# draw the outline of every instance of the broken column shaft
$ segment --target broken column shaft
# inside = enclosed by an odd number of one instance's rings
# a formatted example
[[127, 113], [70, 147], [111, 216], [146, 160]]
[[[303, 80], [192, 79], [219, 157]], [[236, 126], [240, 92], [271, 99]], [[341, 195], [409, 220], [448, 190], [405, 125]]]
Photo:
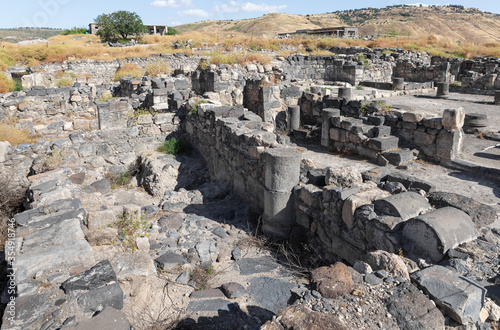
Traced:
[[325, 147], [329, 147], [330, 145], [330, 134], [329, 132], [332, 125], [332, 121], [331, 123], [332, 118], [336, 116], [340, 116], [340, 110], [331, 108], [325, 108], [322, 112], [322, 128], [321, 141], [321, 145]]
[[293, 105], [288, 107], [289, 125], [289, 129], [290, 133], [300, 128], [300, 106], [296, 105]]
[[293, 208], [293, 198], [292, 191], [295, 185], [299, 183], [300, 172], [301, 154], [296, 148], [271, 148], [264, 153], [265, 165], [264, 210], [262, 231], [268, 236], [282, 238], [287, 238], [295, 222]]
[[436, 83], [437, 89], [436, 97], [441, 98], [447, 98], [449, 94], [449, 83], [447, 82], [438, 82]]

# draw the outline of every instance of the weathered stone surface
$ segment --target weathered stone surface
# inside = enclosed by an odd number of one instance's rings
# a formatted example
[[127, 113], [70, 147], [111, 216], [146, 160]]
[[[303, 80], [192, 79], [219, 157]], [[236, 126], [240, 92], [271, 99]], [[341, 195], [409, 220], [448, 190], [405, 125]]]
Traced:
[[439, 306], [453, 319], [462, 324], [470, 324], [479, 321], [479, 313], [483, 306], [486, 292], [486, 290], [471, 280], [461, 276], [456, 273], [442, 266], [436, 265], [412, 274], [411, 278], [429, 294], [436, 303]]
[[94, 182], [84, 190], [88, 193], [95, 193], [97, 192], [102, 194], [106, 194], [110, 192], [111, 192], [111, 185], [109, 180], [104, 178], [102, 179]]
[[154, 261], [149, 257], [149, 251], [136, 251], [133, 253], [127, 253], [121, 254], [110, 260], [119, 282], [128, 281], [132, 281], [139, 277], [147, 277], [156, 274], [156, 270]]
[[191, 293], [190, 298], [193, 299], [215, 299], [219, 298], [221, 299], [225, 298], [225, 296], [221, 290], [216, 288], [217, 289], [208, 289], [195, 291]]
[[303, 305], [296, 305], [292, 306], [289, 306], [279, 312], [276, 318], [264, 324], [260, 329], [263, 330], [289, 330], [298, 329], [321, 330], [329, 329], [330, 330], [347, 330], [348, 328], [335, 316], [333, 314], [314, 311]]
[[102, 311], [106, 306], [110, 306], [116, 309], [121, 310], [123, 307], [123, 291], [118, 283], [114, 283], [109, 285], [89, 291], [80, 295], [78, 299], [77, 298], [78, 305], [82, 308], [85, 313], [91, 312]]
[[39, 230], [25, 237], [23, 241], [23, 245], [21, 251], [23, 253], [29, 253], [49, 246], [53, 246], [64, 243], [72, 242], [85, 239], [84, 234], [81, 228], [79, 219], [68, 219], [44, 229]]
[[272, 259], [268, 257], [263, 257], [259, 258], [246, 258], [238, 260], [238, 265], [240, 269], [240, 275], [251, 275], [261, 273], [270, 272], [280, 267], [278, 263]]
[[376, 250], [378, 251], [371, 252], [367, 254], [366, 261], [371, 267], [374, 270], [383, 270], [394, 276], [399, 276], [407, 280], [410, 279], [407, 267], [403, 260], [398, 256], [394, 254], [381, 250]]
[[82, 265], [90, 265], [95, 263], [94, 258], [94, 254], [88, 242], [84, 240], [80, 240], [78, 241], [72, 241], [53, 246], [49, 246], [35, 250], [31, 252], [19, 255], [16, 259], [15, 266], [18, 270], [18, 280], [20, 281], [32, 278], [36, 273], [61, 268], [65, 268]]
[[130, 325], [128, 321], [127, 316], [124, 312], [118, 310], [110, 306], [106, 306], [103, 311], [98, 314], [90, 319], [81, 321], [74, 327], [70, 327], [67, 329], [88, 330], [106, 329], [115, 330], [130, 330]]
[[403, 149], [401, 150], [397, 150], [393, 151], [385, 152], [381, 155], [384, 157], [393, 165], [398, 166], [403, 164], [407, 164], [413, 161], [414, 157], [413, 152], [409, 150]]
[[105, 286], [110, 283], [118, 281], [111, 264], [108, 260], [103, 260], [88, 270], [70, 278], [61, 284], [61, 288], [62, 287], [66, 294], [76, 290], [91, 290], [99, 288]]
[[235, 282], [231, 282], [229, 283], [224, 284], [221, 286], [221, 290], [227, 298], [237, 298], [243, 296], [246, 292], [245, 288], [240, 284]]
[[389, 168], [387, 167], [378, 167], [373, 169], [366, 171], [362, 173], [363, 180], [368, 181], [372, 181], [378, 183], [387, 177], [391, 172]]
[[376, 214], [385, 215], [403, 218], [403, 220], [407, 220], [413, 217], [417, 216], [431, 208], [431, 206], [423, 196], [414, 192], [405, 192], [374, 201]]
[[166, 270], [174, 268], [187, 262], [185, 258], [173, 252], [166, 252], [166, 253], [155, 259], [155, 264], [163, 270]]
[[9, 142], [7, 141], [2, 141], [4, 142], [0, 142], [0, 163], [6, 162], [8, 153], [10, 150], [11, 146]]
[[444, 329], [445, 328], [443, 315], [435, 305], [413, 285], [408, 282], [405, 282], [391, 290], [391, 294], [386, 301], [387, 309], [388, 311], [396, 321], [398, 325], [401, 329], [423, 330], [432, 329]]
[[186, 311], [190, 312], [211, 312], [230, 311], [231, 301], [223, 299], [209, 299], [207, 300], [194, 300], [190, 301]]
[[249, 281], [250, 285], [247, 290], [252, 299], [257, 306], [264, 308], [276, 314], [280, 309], [285, 308], [292, 295], [290, 290], [296, 286], [295, 284], [279, 279], [267, 277], [254, 277]]
[[463, 108], [461, 107], [457, 107], [459, 108], [451, 109], [445, 109], [443, 113], [442, 124], [443, 128], [449, 130], [458, 130], [462, 128], [464, 124], [465, 116], [465, 112]]
[[391, 195], [386, 191], [382, 190], [378, 188], [374, 188], [376, 189], [366, 190], [352, 195], [346, 199], [343, 205], [342, 210], [342, 219], [346, 225], [351, 229], [354, 224], [354, 215], [357, 208], [363, 205], [370, 204], [376, 199], [386, 197]]
[[462, 130], [456, 130], [452, 131], [442, 129], [437, 137], [436, 144], [436, 153], [437, 157], [447, 160], [455, 159], [460, 153], [462, 146], [463, 134], [464, 134]]
[[356, 168], [347, 166], [348, 167], [328, 167], [325, 177], [325, 181], [326, 185], [332, 185], [344, 188], [348, 188], [354, 185], [362, 183], [363, 181], [361, 174]]
[[386, 137], [372, 138], [368, 140], [368, 142], [367, 146], [371, 149], [378, 151], [384, 151], [397, 148], [399, 142], [399, 138], [392, 136], [388, 137]]
[[424, 180], [403, 173], [398, 171], [394, 171], [387, 175], [386, 180], [392, 182], [399, 182], [404, 185], [406, 189], [419, 189], [423, 190], [427, 193], [433, 192], [436, 190], [436, 186], [433, 184]]
[[171, 155], [163, 156], [153, 159], [148, 159], [143, 162], [141, 172], [138, 180], [140, 184], [144, 185], [147, 191], [154, 195], [159, 197], [163, 196], [164, 192], [170, 190], [174, 190], [177, 184], [178, 170], [181, 164]]
[[457, 209], [450, 207], [445, 207], [422, 215], [418, 217], [408, 220], [404, 225], [402, 233], [407, 251], [411, 251], [416, 255], [423, 257], [429, 257], [433, 262], [437, 262], [441, 260], [449, 249], [454, 248], [460, 244], [471, 240], [477, 237], [477, 233], [470, 217], [465, 213]]
[[316, 289], [325, 297], [330, 298], [334, 298], [348, 293], [352, 290], [353, 284], [352, 277], [347, 266], [342, 263], [338, 262], [330, 267], [321, 267], [314, 270], [311, 274], [312, 281], [315, 285]]
[[471, 198], [459, 194], [447, 192], [434, 192], [428, 195], [429, 202], [435, 207], [438, 208], [449, 206], [454, 207], [461, 210], [469, 215], [476, 226], [485, 226], [494, 222], [497, 218], [497, 211], [492, 207], [478, 202]]

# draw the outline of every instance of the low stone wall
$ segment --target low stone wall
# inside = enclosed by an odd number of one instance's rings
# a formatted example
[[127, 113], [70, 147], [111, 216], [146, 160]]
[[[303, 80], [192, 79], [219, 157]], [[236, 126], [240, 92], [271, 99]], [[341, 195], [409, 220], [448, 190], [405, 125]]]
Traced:
[[[423, 113], [390, 110], [388, 114], [374, 112], [368, 117], [355, 118], [341, 116], [341, 110], [329, 109], [323, 110], [322, 142], [324, 146], [351, 152], [374, 161], [381, 160], [381, 156], [385, 157], [392, 163], [391, 158], [400, 158], [395, 163], [403, 163], [412, 161], [414, 155], [410, 152], [405, 152], [398, 148], [416, 148], [427, 157], [435, 161], [446, 163], [457, 157], [460, 153], [463, 134], [462, 128], [465, 114], [463, 108], [444, 110], [443, 118], [426, 118]], [[376, 103], [372, 106], [368, 105], [364, 111], [377, 111]]]
[[148, 62], [160, 59], [165, 61], [170, 67], [173, 70], [179, 69], [188, 72], [195, 71], [201, 58], [197, 57], [191, 57], [186, 54], [178, 54], [165, 54], [144, 58], [131, 58], [122, 60], [106, 61], [97, 61], [93, 60], [81, 61], [67, 61], [60, 63], [45, 63], [37, 67], [33, 68], [34, 73], [22, 77], [23, 87], [28, 88], [34, 86], [55, 86], [59, 78], [60, 73], [71, 73], [75, 75], [75, 80], [80, 83], [86, 83], [99, 85], [111, 83], [115, 73], [123, 64], [130, 63], [138, 65], [143, 71]]

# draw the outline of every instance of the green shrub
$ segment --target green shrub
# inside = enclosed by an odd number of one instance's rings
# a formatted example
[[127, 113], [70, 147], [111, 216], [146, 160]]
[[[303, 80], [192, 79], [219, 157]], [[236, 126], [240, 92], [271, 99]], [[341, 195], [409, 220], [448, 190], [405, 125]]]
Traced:
[[191, 146], [186, 142], [180, 139], [175, 138], [171, 138], [163, 142], [162, 146], [159, 147], [158, 151], [168, 154], [176, 155], [190, 152], [191, 148]]
[[122, 243], [124, 247], [136, 250], [136, 237], [143, 237], [147, 236], [147, 232], [149, 228], [149, 225], [145, 218], [143, 214], [139, 215], [136, 213], [131, 214], [124, 214], [118, 217], [118, 219], [113, 223], [114, 227], [118, 230], [118, 238]]
[[85, 34], [89, 31], [84, 27], [72, 27], [74, 28], [64, 30], [61, 34], [63, 35], [80, 34]]
[[167, 30], [165, 34], [168, 35], [175, 35], [179, 34], [179, 33], [175, 28], [171, 27], [167, 27]]

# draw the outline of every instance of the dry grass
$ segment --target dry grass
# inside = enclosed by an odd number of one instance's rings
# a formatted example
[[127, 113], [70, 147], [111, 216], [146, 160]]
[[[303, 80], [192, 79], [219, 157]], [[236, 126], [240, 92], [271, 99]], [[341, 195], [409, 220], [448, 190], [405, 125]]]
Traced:
[[36, 142], [36, 137], [30, 136], [28, 132], [14, 127], [13, 125], [9, 125], [5, 123], [0, 123], [0, 141], [8, 141], [12, 146], [16, 146], [20, 144], [27, 143], [32, 143]]
[[10, 91], [14, 90], [15, 86], [14, 81], [11, 81], [13, 80], [7, 78], [3, 73], [0, 73], [0, 94], [2, 93], [6, 93]]
[[[423, 35], [419, 38], [397, 37], [385, 37], [372, 41], [348, 39], [320, 38], [299, 37], [288, 39], [279, 39], [264, 37], [253, 37], [248, 35], [234, 34], [223, 36], [212, 33], [189, 32], [185, 34], [173, 36], [145, 36], [142, 41], [145, 45], [130, 47], [109, 47], [105, 44], [100, 43], [98, 37], [91, 35], [79, 35], [57, 36], [50, 38], [47, 44], [23, 46], [3, 42], [0, 51], [0, 70], [4, 70], [9, 66], [17, 64], [36, 66], [43, 62], [58, 62], [70, 60], [84, 60], [88, 59], [108, 61], [136, 57], [147, 57], [153, 54], [182, 52], [192, 54], [194, 50], [199, 53], [205, 49], [213, 52], [214, 57], [211, 63], [249, 63], [253, 61], [261, 63], [267, 62], [267, 58], [251, 58], [261, 56], [256, 53], [242, 53], [241, 48], [253, 51], [268, 50], [276, 51], [282, 56], [291, 54], [290, 47], [310, 50], [313, 55], [326, 55], [331, 47], [347, 47], [358, 46], [376, 48], [391, 48], [398, 47], [410, 50], [427, 51], [434, 55], [439, 55], [448, 57], [457, 55], [466, 58], [481, 56], [500, 57], [500, 43], [489, 41], [465, 40], [460, 42], [450, 37], [437, 36], [433, 34]], [[187, 47], [172, 49], [172, 44], [176, 42]], [[236, 55], [223, 55], [224, 51], [233, 53], [236, 48]]]
[[127, 63], [123, 65], [116, 71], [114, 78], [114, 81], [119, 81], [120, 79], [125, 77], [138, 78], [143, 76], [143, 70], [136, 65], [131, 63]]
[[155, 59], [151, 61], [145, 66], [145, 75], [148, 76], [153, 77], [157, 77], [164, 74], [168, 74], [172, 71], [170, 67], [166, 61], [161, 59]]

